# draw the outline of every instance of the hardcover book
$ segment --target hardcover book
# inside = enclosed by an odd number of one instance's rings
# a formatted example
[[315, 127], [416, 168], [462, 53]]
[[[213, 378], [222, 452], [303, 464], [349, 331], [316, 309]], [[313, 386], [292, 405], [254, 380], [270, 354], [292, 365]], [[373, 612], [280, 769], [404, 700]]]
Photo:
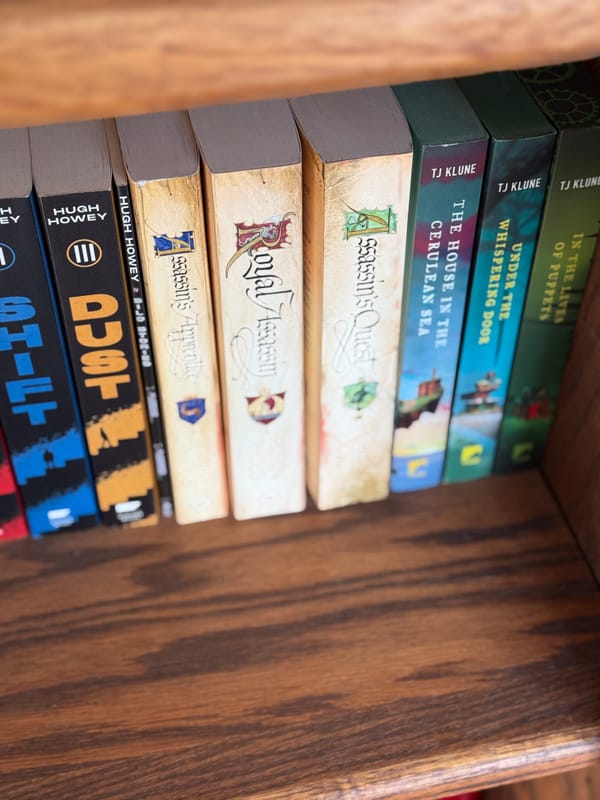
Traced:
[[26, 537], [28, 532], [20, 497], [8, 456], [5, 439], [0, 429], [0, 542]]
[[398, 86], [394, 90], [411, 126], [415, 150], [408, 230], [407, 271], [404, 323], [400, 345], [391, 478], [391, 491], [400, 492], [431, 487], [440, 483], [442, 475], [473, 248], [488, 145], [487, 134], [455, 82], [448, 80]]
[[541, 460], [558, 400], [561, 381], [600, 227], [600, 83], [591, 63], [567, 64], [523, 72], [520, 77], [558, 132], [555, 154], [523, 316], [499, 441], [495, 470], [503, 472], [535, 465]]
[[459, 85], [490, 135], [490, 142], [477, 237], [472, 278], [452, 412], [443, 480], [450, 482], [482, 477], [491, 474], [521, 318], [555, 143], [556, 132], [514, 73], [497, 73], [459, 80]]
[[87, 455], [83, 430], [77, 407], [66, 352], [32, 193], [31, 157], [27, 129], [0, 131], [0, 276], [0, 413], [15, 476], [22, 498], [31, 535], [35, 537], [65, 529], [83, 529], [98, 523], [97, 503]]
[[306, 406], [307, 484], [316, 505], [322, 509], [381, 499], [389, 494], [389, 462], [392, 444], [394, 403], [412, 153], [412, 142], [406, 120], [389, 87], [318, 95], [294, 99], [291, 104], [300, 129], [303, 154]]
[[34, 180], [37, 192], [83, 420], [102, 520], [106, 524], [148, 525], [157, 519], [156, 485], [146, 413], [142, 395], [138, 359], [125, 281], [124, 268], [112, 192], [112, 176], [104, 123], [100, 121], [34, 127], [30, 131]]
[[130, 184], [158, 378], [158, 383], [176, 520], [182, 524], [226, 516], [228, 508], [221, 407], [201, 192], [199, 155], [187, 113], [177, 112], [116, 119]]
[[203, 160], [210, 265], [214, 295], [232, 511], [237, 519], [303, 511], [305, 505], [304, 402], [302, 319], [302, 185], [300, 141], [288, 101], [267, 101], [193, 109], [189, 113]]
[[106, 128], [113, 178], [116, 205], [127, 280], [135, 329], [153, 451], [155, 469], [162, 517], [173, 517], [172, 491], [167, 466], [165, 440], [161, 418], [153, 351], [150, 334], [146, 300], [141, 271], [139, 251], [133, 215], [129, 185], [114, 120], [106, 120]]

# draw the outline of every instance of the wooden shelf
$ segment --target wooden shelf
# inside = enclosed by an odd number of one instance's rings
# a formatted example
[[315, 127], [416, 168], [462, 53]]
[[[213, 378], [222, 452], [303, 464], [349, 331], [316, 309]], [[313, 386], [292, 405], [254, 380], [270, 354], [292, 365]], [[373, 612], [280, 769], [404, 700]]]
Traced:
[[2, 5], [2, 45], [0, 125], [21, 125], [180, 108], [200, 104], [298, 94], [537, 65], [600, 55], [600, 17], [597, 0], [489, 0], [485, 2], [424, 0], [305, 0], [299, 5], [291, 0], [198, 0], [86, 0], [6, 0]]
[[600, 756], [600, 595], [538, 472], [533, 472], [398, 497], [372, 506], [241, 523], [226, 521], [191, 527], [65, 534], [37, 542], [6, 543], [0, 550], [0, 672], [2, 676], [0, 778], [2, 800], [42, 797], [46, 800], [236, 800], [370, 800], [399, 797], [426, 800], [460, 788], [489, 786], [586, 765]]

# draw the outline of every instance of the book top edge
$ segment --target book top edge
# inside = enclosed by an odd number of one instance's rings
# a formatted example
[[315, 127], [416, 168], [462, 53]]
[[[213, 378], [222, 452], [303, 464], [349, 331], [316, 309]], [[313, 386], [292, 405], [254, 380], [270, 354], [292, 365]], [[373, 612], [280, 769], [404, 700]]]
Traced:
[[288, 100], [270, 100], [258, 102], [238, 103], [190, 109], [189, 114], [193, 130], [204, 161], [211, 173], [228, 173], [299, 164], [301, 160], [300, 141]]
[[544, 114], [534, 99], [515, 73], [503, 72], [458, 79], [458, 84], [489, 133], [495, 140], [505, 140], [521, 138], [534, 138], [547, 135], [555, 135], [555, 128]]
[[128, 182], [126, 170], [115, 120], [111, 119], [105, 120], [106, 128], [106, 133], [109, 151], [110, 160], [114, 181], [117, 186], [125, 186]]
[[534, 69], [519, 71], [517, 75], [527, 88], [545, 115], [561, 134], [567, 131], [586, 129], [600, 129], [600, 66], [595, 58], [587, 61], [568, 63]]
[[297, 123], [324, 163], [332, 163], [371, 157], [403, 154], [412, 152], [412, 138], [406, 118], [390, 87], [379, 88], [320, 94], [294, 98], [290, 101]]
[[487, 132], [455, 80], [451, 79], [445, 79], [394, 86], [393, 91], [406, 116], [415, 139], [424, 146], [459, 144], [488, 139]]
[[32, 189], [32, 177], [31, 160], [28, 130], [24, 128], [0, 130], [0, 198], [20, 198], [30, 196]]
[[104, 124], [102, 120], [87, 121], [34, 127], [30, 129], [33, 180], [39, 196], [63, 195], [110, 190], [111, 172]]
[[199, 170], [199, 155], [187, 113], [183, 112], [164, 112], [144, 115], [117, 117], [116, 123], [124, 161], [129, 177], [136, 183], [158, 180], [165, 180], [195, 175]]

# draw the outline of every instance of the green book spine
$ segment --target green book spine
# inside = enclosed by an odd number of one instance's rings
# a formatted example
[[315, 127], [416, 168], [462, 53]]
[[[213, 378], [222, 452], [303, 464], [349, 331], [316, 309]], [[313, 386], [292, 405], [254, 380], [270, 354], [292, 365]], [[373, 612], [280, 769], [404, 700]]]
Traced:
[[541, 460], [554, 416], [564, 369], [599, 231], [600, 213], [600, 87], [588, 64], [569, 65], [526, 72], [521, 77], [542, 109], [558, 129], [558, 142], [532, 271], [499, 440], [495, 471], [504, 472], [536, 465]]

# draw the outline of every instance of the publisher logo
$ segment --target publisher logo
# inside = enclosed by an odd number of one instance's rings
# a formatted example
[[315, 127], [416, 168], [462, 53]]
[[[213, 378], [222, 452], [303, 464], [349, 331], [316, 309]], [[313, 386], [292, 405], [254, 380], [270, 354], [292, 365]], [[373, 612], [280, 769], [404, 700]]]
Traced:
[[462, 447], [460, 455], [460, 462], [462, 466], [474, 466], [481, 463], [481, 457], [484, 447], [480, 444], [472, 444]]
[[156, 256], [167, 256], [176, 255], [193, 252], [195, 249], [195, 239], [193, 231], [184, 231], [180, 234], [172, 237], [164, 234], [153, 236], [154, 244], [154, 251]]
[[0, 271], [4, 271], [10, 269], [14, 264], [16, 260], [16, 256], [15, 251], [8, 245], [0, 242]]
[[426, 477], [426, 467], [428, 464], [429, 458], [418, 458], [416, 459], [412, 459], [408, 462], [407, 469], [407, 474], [409, 478], [421, 478]]
[[74, 517], [70, 508], [66, 507], [64, 508], [52, 509], [47, 512], [48, 520], [51, 526], [56, 529], [72, 525], [75, 521]]
[[103, 253], [102, 249], [98, 243], [90, 239], [80, 239], [73, 242], [67, 247], [66, 254], [68, 261], [76, 267], [87, 268], [95, 266], [101, 261]]
[[126, 523], [129, 522], [133, 522], [143, 518], [144, 514], [141, 500], [137, 499], [116, 503], [114, 507], [115, 513], [119, 521]]
[[515, 463], [529, 463], [532, 458], [534, 450], [534, 446], [533, 442], [522, 442], [516, 444], [512, 449], [512, 461]]

